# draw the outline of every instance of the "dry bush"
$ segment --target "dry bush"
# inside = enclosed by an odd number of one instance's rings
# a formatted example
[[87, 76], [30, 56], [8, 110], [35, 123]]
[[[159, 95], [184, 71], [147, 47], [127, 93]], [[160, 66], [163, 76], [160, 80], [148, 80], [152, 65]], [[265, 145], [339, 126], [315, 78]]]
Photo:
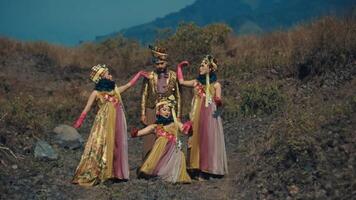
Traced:
[[342, 20], [330, 17], [326, 17], [307, 26], [298, 27], [292, 36], [293, 60], [290, 71], [296, 76], [302, 79], [309, 75], [314, 76], [319, 76], [324, 75], [327, 73], [339, 72], [344, 70], [348, 63], [353, 62], [355, 57], [356, 40], [351, 36], [356, 34], [355, 23], [355, 19], [346, 19]]
[[[234, 128], [226, 132], [227, 145], [237, 147], [232, 154], [242, 153], [247, 162], [242, 164], [236, 179], [241, 179], [249, 187], [256, 187], [257, 196], [268, 196], [272, 199], [281, 199], [290, 198], [303, 199], [307, 196], [322, 191], [321, 197], [340, 199], [334, 191], [338, 190], [340, 194], [349, 194], [352, 181], [351, 167], [354, 162], [354, 152], [355, 135], [353, 130], [356, 108], [355, 86], [356, 23], [354, 18], [339, 18], [327, 17], [308, 24], [298, 26], [288, 31], [280, 31], [258, 36], [235, 36], [230, 34], [230, 28], [220, 24], [203, 27], [199, 27], [193, 24], [182, 24], [174, 34], [155, 43], [167, 48], [170, 56], [171, 69], [175, 69], [174, 64], [187, 59], [192, 65], [185, 69], [185, 79], [195, 78], [201, 58], [208, 53], [214, 55], [219, 63], [218, 77], [223, 87], [224, 119], [239, 118], [241, 123], [227, 124]], [[16, 133], [30, 132], [41, 138], [56, 125], [62, 123], [70, 124], [79, 116], [94, 85], [88, 79], [90, 67], [99, 63], [106, 64], [112, 69], [117, 85], [125, 84], [134, 73], [141, 69], [152, 70], [149, 50], [135, 41], [118, 36], [99, 43], [85, 43], [73, 48], [66, 48], [41, 42], [20, 42], [0, 37], [0, 66], [6, 73], [0, 73], [0, 130], [8, 130], [13, 126]], [[140, 84], [122, 95], [129, 126], [139, 125], [140, 95]], [[182, 88], [183, 104], [183, 114], [189, 113], [192, 89]], [[90, 112], [82, 130], [89, 130], [95, 109]], [[252, 133], [242, 140], [233, 140], [237, 131], [243, 135]], [[299, 188], [299, 193], [289, 197], [291, 188]], [[247, 131], [246, 124], [259, 130]], [[21, 70], [30, 76], [17, 76]], [[11, 130], [7, 138], [26, 138], [13, 136]], [[328, 87], [327, 80], [338, 83]], [[264, 123], [265, 128], [260, 128], [259, 123]]]
[[12, 39], [4, 38], [0, 37], [0, 61], [4, 62], [6, 59], [10, 59], [16, 57], [19, 52], [20, 51], [21, 51], [23, 47], [22, 48], [22, 43], [14, 40]]
[[[249, 97], [248, 102], [259, 102], [263, 99], [266, 108], [275, 107], [274, 103], [259, 95], [252, 94], [263, 94], [265, 90], [248, 90], [246, 84], [260, 86], [272, 81], [280, 80], [283, 85], [291, 81], [285, 79], [290, 77], [295, 78], [292, 82], [299, 79], [304, 71], [308, 72], [305, 77], [319, 77], [332, 72], [338, 73], [348, 66], [347, 70], [354, 65], [345, 65], [354, 61], [356, 45], [355, 18], [339, 19], [327, 17], [310, 24], [299, 26], [287, 32], [274, 32], [259, 36], [234, 36], [230, 34], [231, 29], [224, 24], [215, 24], [204, 27], [199, 27], [193, 24], [181, 24], [173, 35], [169, 37], [156, 42], [156, 44], [167, 48], [170, 56], [171, 69], [175, 69], [174, 65], [183, 60], [189, 60], [192, 66], [185, 69], [185, 79], [193, 79], [197, 74], [197, 67], [205, 54], [213, 54], [217, 59], [219, 63], [218, 77], [223, 86], [223, 91], [226, 113], [243, 112], [241, 108], [247, 105], [245, 97]], [[119, 85], [125, 84], [134, 73], [142, 69], [149, 70], [154, 69], [150, 65], [150, 52], [146, 47], [142, 47], [138, 42], [118, 36], [99, 43], [84, 43], [77, 47], [67, 48], [42, 42], [30, 42], [24, 43], [2, 38], [0, 42], [1, 47], [0, 56], [2, 60], [10, 59], [9, 56], [15, 56], [19, 54], [25, 54], [34, 58], [48, 69], [56, 68], [55, 73], [60, 73], [58, 80], [64, 80], [76, 87], [83, 87], [89, 83], [87, 78], [91, 66], [100, 63], [107, 64], [112, 70], [115, 79]], [[139, 101], [140, 85], [123, 95], [128, 105], [127, 112], [135, 118], [139, 110]], [[192, 94], [190, 89], [182, 88], [184, 114], [188, 113]], [[285, 104], [291, 104], [294, 97], [284, 91], [274, 91], [289, 97]], [[275, 70], [274, 75], [270, 75], [269, 70]], [[6, 79], [4, 83], [9, 83]], [[8, 88], [5, 84], [3, 88]]]

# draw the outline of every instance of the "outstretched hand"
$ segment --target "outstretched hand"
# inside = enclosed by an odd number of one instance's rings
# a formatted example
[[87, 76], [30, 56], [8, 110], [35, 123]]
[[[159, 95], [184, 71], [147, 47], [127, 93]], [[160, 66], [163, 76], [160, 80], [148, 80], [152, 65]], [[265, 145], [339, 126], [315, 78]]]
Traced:
[[178, 66], [178, 67], [182, 67], [190, 65], [189, 64], [189, 62], [187, 61], [183, 61], [179, 63]]
[[150, 75], [146, 72], [142, 70], [138, 72], [129, 82], [131, 85], [135, 85], [138, 80], [141, 76], [148, 78], [149, 76]]
[[149, 76], [149, 72], [147, 72], [142, 70], [138, 72], [140, 73], [139, 74], [144, 77], [147, 78], [151, 77]]
[[73, 127], [77, 129], [78, 128], [80, 128], [83, 122], [86, 117], [87, 113], [85, 112], [83, 112], [73, 125]]

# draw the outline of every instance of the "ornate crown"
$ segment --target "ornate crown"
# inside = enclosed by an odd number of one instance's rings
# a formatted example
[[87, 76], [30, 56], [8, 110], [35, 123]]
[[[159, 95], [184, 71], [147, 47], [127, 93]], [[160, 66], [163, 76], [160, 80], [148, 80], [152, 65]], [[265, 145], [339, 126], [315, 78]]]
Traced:
[[108, 71], [108, 69], [105, 64], [101, 65], [102, 64], [100, 64], [93, 66], [91, 69], [91, 71], [90, 78], [93, 82], [98, 83], [100, 79], [101, 79], [103, 74]]
[[209, 65], [209, 67], [213, 70], [211, 71], [216, 71], [218, 68], [217, 60], [212, 56], [211, 55], [207, 55], [203, 58], [202, 63], [205, 63]]
[[178, 122], [175, 110], [175, 106], [177, 103], [177, 101], [176, 101], [174, 96], [173, 95], [169, 95], [171, 96], [161, 99], [156, 105], [156, 109], [157, 113], [159, 109], [160, 107], [160, 106], [164, 105], [168, 105], [171, 109], [171, 113], [173, 117], [174, 122], [176, 123]]
[[162, 105], [167, 105], [171, 108], [174, 108], [177, 103], [177, 101], [176, 101], [174, 96], [172, 95], [168, 96], [170, 97], [165, 97], [160, 100], [156, 105], [156, 109], [157, 109]]
[[156, 46], [149, 45], [149, 50], [150, 48], [153, 58], [153, 62], [155, 63], [159, 61], [166, 61], [168, 60], [168, 56], [167, 52], [165, 48], [161, 48]]

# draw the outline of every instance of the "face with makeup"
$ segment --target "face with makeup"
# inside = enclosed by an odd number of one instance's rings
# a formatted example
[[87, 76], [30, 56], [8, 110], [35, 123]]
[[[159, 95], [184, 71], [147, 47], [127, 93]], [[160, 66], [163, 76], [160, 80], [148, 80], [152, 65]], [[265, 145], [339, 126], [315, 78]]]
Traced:
[[201, 63], [199, 69], [199, 74], [201, 75], [203, 75], [207, 74], [211, 72], [211, 69], [210, 69], [208, 61], [204, 59]]
[[159, 61], [156, 61], [154, 65], [158, 73], [159, 72], [164, 72], [166, 70], [167, 66], [167, 61], [161, 60], [157, 60]]
[[171, 115], [171, 109], [168, 105], [164, 104], [166, 105], [162, 105], [159, 109], [159, 115], [163, 116], [165, 118], [169, 118]]
[[112, 75], [108, 72], [110, 71], [106, 71], [102, 76], [102, 78], [110, 80], [112, 80]]

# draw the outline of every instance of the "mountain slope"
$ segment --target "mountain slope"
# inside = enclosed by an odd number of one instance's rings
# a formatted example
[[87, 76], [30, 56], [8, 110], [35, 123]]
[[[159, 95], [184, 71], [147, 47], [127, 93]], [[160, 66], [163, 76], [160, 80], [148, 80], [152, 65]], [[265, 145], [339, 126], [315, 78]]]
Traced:
[[312, 1], [306, 0], [293, 0], [289, 1], [275, 0], [266, 1], [264, 0], [226, 0], [222, 1], [216, 0], [198, 0], [193, 4], [175, 13], [172, 13], [162, 18], [158, 18], [151, 22], [122, 30], [118, 33], [114, 33], [103, 36], [97, 37], [97, 41], [120, 34], [124, 35], [125, 37], [137, 39], [144, 43], [152, 41], [157, 37], [159, 29], [174, 29], [182, 22], [193, 22], [198, 25], [202, 26], [213, 23], [225, 23], [232, 27], [235, 33], [240, 34], [260, 33], [262, 32], [271, 31], [282, 28], [287, 28], [301, 22], [310, 20], [323, 15], [335, 14], [339, 14], [351, 9], [356, 3], [352, 0], [316, 0]]

